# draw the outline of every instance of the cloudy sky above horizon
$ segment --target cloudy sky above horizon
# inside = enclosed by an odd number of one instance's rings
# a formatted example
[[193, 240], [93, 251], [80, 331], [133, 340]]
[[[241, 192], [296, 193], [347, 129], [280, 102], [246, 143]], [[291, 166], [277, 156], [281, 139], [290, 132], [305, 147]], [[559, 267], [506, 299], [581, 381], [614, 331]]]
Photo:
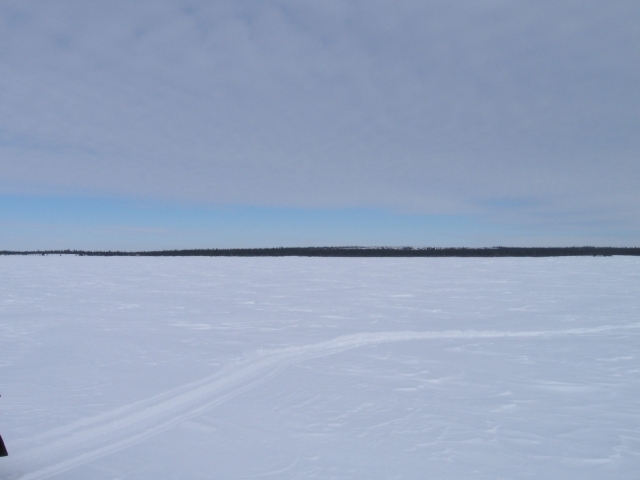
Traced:
[[0, 250], [30, 248], [176, 248], [332, 244], [393, 245], [640, 245], [640, 3], [631, 0], [479, 1], [197, 1], [20, 1], [4, 0], [0, 2], [0, 229]]

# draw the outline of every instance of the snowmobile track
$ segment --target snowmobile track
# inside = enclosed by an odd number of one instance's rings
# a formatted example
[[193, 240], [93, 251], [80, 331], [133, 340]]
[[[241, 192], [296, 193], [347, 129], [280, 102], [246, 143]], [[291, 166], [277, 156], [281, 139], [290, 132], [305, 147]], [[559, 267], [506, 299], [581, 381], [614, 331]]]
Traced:
[[260, 350], [250, 356], [245, 356], [213, 375], [153, 397], [89, 418], [23, 440], [12, 442], [11, 449], [12, 455], [3, 461], [9, 472], [7, 479], [38, 480], [48, 478], [139, 443], [152, 436], [165, 431], [187, 420], [203, 413], [233, 397], [266, 381], [288, 365], [335, 354], [358, 347], [401, 341], [447, 339], [547, 338], [565, 336], [599, 334], [640, 328], [640, 323], [623, 326], [607, 326], [550, 331], [466, 331], [420, 332], [410, 331], [365, 333], [341, 336], [332, 340], [309, 345], [269, 350]]

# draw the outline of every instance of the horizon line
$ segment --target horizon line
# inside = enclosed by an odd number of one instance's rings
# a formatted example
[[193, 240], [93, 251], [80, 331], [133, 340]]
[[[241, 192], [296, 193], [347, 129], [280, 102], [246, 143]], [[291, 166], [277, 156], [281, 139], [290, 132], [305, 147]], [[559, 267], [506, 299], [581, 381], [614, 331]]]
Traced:
[[507, 247], [503, 246], [485, 247], [418, 247], [406, 246], [402, 247], [384, 246], [371, 247], [361, 246], [324, 246], [318, 247], [221, 248], [157, 250], [146, 251], [94, 250], [39, 250], [19, 251], [1, 250], [0, 255], [6, 256], [15, 255], [65, 255], [88, 256], [201, 256], [215, 257], [226, 256], [255, 257], [281, 257], [285, 256], [316, 257], [548, 257], [571, 256], [640, 256], [640, 247], [606, 247], [584, 246], [562, 247]]

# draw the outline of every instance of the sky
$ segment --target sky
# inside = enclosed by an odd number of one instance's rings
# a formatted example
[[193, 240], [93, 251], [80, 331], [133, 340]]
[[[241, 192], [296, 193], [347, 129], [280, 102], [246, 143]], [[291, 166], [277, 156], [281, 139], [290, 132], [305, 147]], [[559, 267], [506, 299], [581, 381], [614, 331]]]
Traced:
[[640, 4], [636, 0], [434, 1], [168, 0], [138, 1], [0, 0], [0, 250], [65, 248], [110, 249], [204, 248], [334, 245], [489, 246], [640, 245]]

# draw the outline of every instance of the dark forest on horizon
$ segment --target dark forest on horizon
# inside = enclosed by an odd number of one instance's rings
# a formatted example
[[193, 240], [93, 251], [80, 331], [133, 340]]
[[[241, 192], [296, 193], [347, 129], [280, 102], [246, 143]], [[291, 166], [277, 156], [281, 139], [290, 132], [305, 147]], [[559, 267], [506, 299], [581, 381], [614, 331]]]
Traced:
[[484, 248], [392, 247], [292, 247], [258, 248], [196, 249], [148, 251], [96, 251], [74, 250], [10, 251], [0, 251], [0, 255], [66, 255], [89, 256], [165, 256], [245, 257], [282, 257], [286, 256], [317, 257], [548, 257], [571, 256], [640, 256], [640, 247], [600, 247], [584, 246], [582, 247], [498, 247]]

